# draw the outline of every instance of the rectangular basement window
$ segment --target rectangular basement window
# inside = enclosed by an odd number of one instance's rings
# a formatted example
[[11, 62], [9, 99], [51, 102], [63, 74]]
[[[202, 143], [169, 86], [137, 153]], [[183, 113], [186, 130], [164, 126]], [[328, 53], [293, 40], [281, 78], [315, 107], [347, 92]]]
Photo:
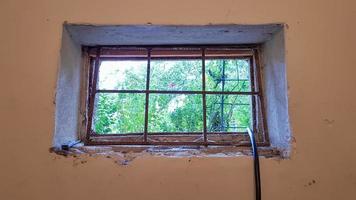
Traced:
[[[250, 147], [234, 147], [249, 145], [246, 127], [253, 129], [257, 135], [256, 140], [260, 146], [265, 146], [265, 155], [272, 156], [280, 153], [284, 157], [289, 157], [291, 137], [288, 108], [287, 71], [285, 56], [284, 24], [230, 25], [103, 25], [69, 24], [64, 23], [63, 28], [55, 103], [56, 108], [53, 147], [58, 150], [64, 145], [73, 146], [73, 152], [79, 151], [90, 152], [94, 149], [104, 152], [116, 151], [120, 152], [145, 151], [167, 155], [167, 151], [182, 150], [183, 155], [201, 155], [205, 156], [238, 155]], [[110, 146], [117, 144], [121, 146]]]
[[86, 98], [86, 129], [85, 144], [90, 145], [204, 145], [241, 146], [249, 144], [246, 128], [251, 128], [257, 136], [256, 140], [260, 146], [268, 146], [269, 142], [265, 118], [258, 46], [220, 45], [187, 45], [135, 46], [128, 45], [124, 46], [87, 46], [82, 48], [87, 70], [85, 77], [87, 81]]

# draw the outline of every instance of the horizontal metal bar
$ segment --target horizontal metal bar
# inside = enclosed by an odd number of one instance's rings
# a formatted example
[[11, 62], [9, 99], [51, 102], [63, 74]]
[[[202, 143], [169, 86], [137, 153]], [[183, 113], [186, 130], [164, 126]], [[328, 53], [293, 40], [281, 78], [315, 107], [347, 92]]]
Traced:
[[99, 90], [94, 91], [97, 93], [146, 93], [146, 90], [108, 90], [104, 89], [104, 90], [99, 89]]
[[[101, 61], [145, 61], [147, 60], [147, 56], [139, 57], [122, 57], [108, 56], [102, 55], [100, 58]], [[179, 56], [175, 57], [152, 57], [151, 59], [152, 61], [159, 60], [159, 61], [166, 60], [201, 60], [202, 58], [201, 56], [189, 57], [182, 56]], [[236, 60], [236, 59], [243, 60], [248, 59], [252, 56], [248, 56], [243, 55], [239, 56], [212, 56], [206, 57], [206, 60], [233, 60], [231, 59]]]
[[[234, 48], [250, 50], [251, 49], [258, 48], [259, 44], [206, 44], [202, 45], [198, 44], [162, 44], [160, 45], [100, 45], [101, 48]], [[99, 47], [97, 46], [90, 46], [90, 45], [86, 47], [93, 48]]]
[[249, 81], [251, 80], [245, 79], [215, 79], [213, 80], [222, 81]]
[[[164, 136], [198, 136], [203, 134], [203, 132], [148, 132], [148, 136], [157, 136], [155, 135]], [[97, 133], [93, 133], [89, 135], [92, 137], [97, 137], [114, 136], [119, 138], [120, 137], [140, 136], [143, 136], [144, 133], [142, 132], [140, 133], [101, 133], [103, 134]], [[224, 131], [226, 132], [207, 132], [208, 135], [215, 135], [219, 134], [228, 135], [244, 135], [248, 133], [246, 132], [228, 132]], [[243, 128], [247, 128], [245, 127], [240, 127]]]
[[92, 131], [92, 134], [91, 132], [90, 137], [98, 137], [113, 136], [121, 137], [136, 136], [143, 136], [144, 134], [144, 132], [136, 133], [137, 132], [133, 133], [97, 133]]
[[[240, 103], [225, 103], [224, 101], [224, 105], [238, 106], [248, 105], [248, 106], [252, 104]], [[214, 103], [214, 105], [221, 105], [221, 103]]]
[[[246, 127], [238, 126], [222, 126], [225, 128], [241, 128], [246, 129]], [[247, 133], [247, 132], [246, 131], [246, 133]]]
[[223, 91], [225, 92], [219, 91], [183, 91], [165, 90], [97, 90], [94, 92], [99, 93], [143, 93], [162, 94], [213, 94], [217, 95], [221, 94], [228, 95], [259, 95], [259, 92], [243, 92]]
[[[144, 142], [128, 142], [110, 141], [88, 141], [86, 145], [153, 145], [172, 146], [180, 146], [184, 145], [191, 146], [236, 146], [251, 146], [251, 144], [248, 140], [243, 142], [240, 141], [235, 143], [231, 142], [154, 142], [150, 141]], [[261, 142], [262, 143], [257, 143], [257, 146], [270, 146], [268, 145], [270, 144]]]

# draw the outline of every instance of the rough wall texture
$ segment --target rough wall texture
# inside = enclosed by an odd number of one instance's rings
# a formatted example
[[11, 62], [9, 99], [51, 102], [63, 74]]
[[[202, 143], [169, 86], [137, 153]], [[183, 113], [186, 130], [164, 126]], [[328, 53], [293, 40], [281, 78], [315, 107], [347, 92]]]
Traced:
[[225, 158], [166, 158], [146, 156], [136, 159], [129, 165], [119, 166], [109, 159], [101, 157], [63, 158], [47, 151], [51, 145], [54, 126], [54, 99], [63, 21], [78, 23], [86, 22], [100, 24], [177, 24], [242, 23], [255, 24], [277, 22], [286, 22], [289, 27], [286, 31], [286, 46], [287, 74], [289, 87], [289, 106], [292, 128], [296, 143], [291, 159], [280, 161], [266, 158], [261, 161], [263, 194], [265, 200], [320, 199], [326, 200], [341, 199], [353, 199], [356, 195], [356, 160], [353, 152], [356, 142], [354, 123], [356, 117], [355, 66], [356, 58], [353, 54], [356, 43], [356, 29], [354, 25], [356, 18], [356, 2], [351, 0], [336, 1], [324, 0], [305, 0], [295, 1], [287, 0], [257, 1], [226, 0], [212, 1], [195, 0], [167, 1], [160, 0], [144, 1], [133, 0], [71, 1], [67, 0], [57, 1], [32, 0], [34, 1], [2, 0], [0, 4], [0, 20], [2, 27], [0, 34], [0, 41], [2, 45], [0, 49], [0, 82], [2, 89], [0, 96], [0, 114], [1, 132], [0, 149], [2, 153], [0, 161], [0, 199], [133, 199], [160, 200], [205, 199], [253, 199], [252, 160], [247, 157]]
[[288, 106], [287, 88], [286, 73], [285, 52], [284, 31], [282, 30], [273, 36], [271, 40], [267, 41], [262, 47], [262, 59], [263, 83], [266, 112], [269, 136], [270, 140], [272, 146], [288, 151], [292, 137], [290, 132]]
[[80, 45], [75, 43], [71, 38], [67, 30], [63, 28], [62, 37], [62, 42], [60, 52], [60, 60], [56, 91], [55, 101], [57, 110], [55, 113], [55, 134], [53, 142], [53, 146], [60, 146], [63, 144], [67, 144], [78, 139], [78, 126], [80, 99], [80, 82], [82, 62], [81, 61], [81, 49]]

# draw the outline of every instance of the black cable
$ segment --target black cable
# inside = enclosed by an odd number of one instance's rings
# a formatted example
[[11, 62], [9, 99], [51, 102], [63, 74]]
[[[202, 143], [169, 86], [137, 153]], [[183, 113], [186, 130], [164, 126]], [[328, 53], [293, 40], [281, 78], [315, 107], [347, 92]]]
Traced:
[[77, 141], [73, 141], [68, 143], [68, 144], [61, 145], [61, 149], [67, 151], [69, 151], [70, 147], [71, 148], [77, 144], [78, 144], [82, 141], [78, 140]]
[[257, 200], [261, 200], [261, 189], [260, 174], [259, 159], [257, 146], [255, 140], [255, 139], [253, 131], [250, 130], [250, 128], [247, 128], [247, 131], [249, 135], [251, 143], [253, 156], [254, 158], [254, 169], [255, 187], [255, 199]]

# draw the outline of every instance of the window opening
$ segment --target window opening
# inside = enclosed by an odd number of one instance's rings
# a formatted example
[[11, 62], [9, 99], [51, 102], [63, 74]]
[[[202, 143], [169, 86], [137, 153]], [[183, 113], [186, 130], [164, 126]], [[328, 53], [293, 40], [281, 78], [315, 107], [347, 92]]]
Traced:
[[249, 141], [246, 128], [250, 128], [257, 134], [257, 141], [259, 145], [268, 145], [268, 140], [264, 116], [261, 85], [258, 62], [258, 52], [256, 48], [224, 47], [206, 47], [202, 46], [186, 47], [177, 46], [173, 47], [160, 46], [142, 47], [127, 46], [123, 47], [117, 46], [113, 47], [91, 47], [85, 48], [90, 63], [88, 77], [87, 119], [87, 127], [86, 144], [126, 144], [149, 145], [246, 145]]

